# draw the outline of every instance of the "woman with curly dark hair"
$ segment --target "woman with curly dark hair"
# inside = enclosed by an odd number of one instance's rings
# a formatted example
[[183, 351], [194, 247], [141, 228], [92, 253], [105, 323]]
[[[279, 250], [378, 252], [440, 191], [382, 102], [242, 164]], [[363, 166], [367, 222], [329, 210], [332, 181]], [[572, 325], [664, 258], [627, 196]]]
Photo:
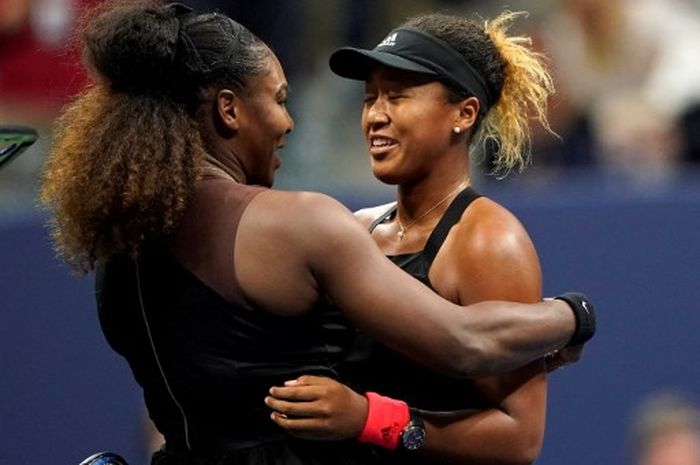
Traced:
[[[84, 35], [84, 58], [95, 83], [69, 107], [60, 119], [56, 142], [46, 164], [41, 200], [53, 210], [53, 235], [58, 252], [80, 272], [96, 271], [96, 296], [101, 326], [110, 345], [126, 358], [143, 391], [150, 416], [166, 440], [165, 448], [154, 456], [155, 463], [368, 463], [370, 451], [339, 442], [323, 445], [290, 439], [271, 419], [263, 400], [269, 386], [307, 372], [336, 378], [334, 366], [348, 354], [356, 336], [345, 317], [405, 355], [443, 372], [464, 376], [496, 372], [519, 366], [591, 333], [591, 328], [580, 322], [581, 303], [556, 300], [530, 305], [494, 301], [465, 308], [446, 302], [396, 268], [382, 255], [362, 226], [340, 204], [321, 194], [270, 190], [280, 160], [277, 154], [294, 125], [285, 107], [287, 84], [279, 62], [267, 46], [242, 26], [222, 14], [194, 14], [184, 6], [113, 2], [104, 7], [87, 25]], [[363, 398], [353, 411], [363, 412]]]

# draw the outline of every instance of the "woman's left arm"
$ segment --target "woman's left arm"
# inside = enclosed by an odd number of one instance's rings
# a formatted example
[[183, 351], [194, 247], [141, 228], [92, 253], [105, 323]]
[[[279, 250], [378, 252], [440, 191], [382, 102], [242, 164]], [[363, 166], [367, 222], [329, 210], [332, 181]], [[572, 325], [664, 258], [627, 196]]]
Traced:
[[[423, 450], [425, 454], [448, 462], [467, 463], [530, 464], [535, 460], [541, 449], [544, 432], [546, 408], [546, 369], [543, 361], [538, 361], [519, 369], [502, 375], [474, 380], [476, 390], [493, 407], [473, 413], [438, 415], [425, 412], [426, 440]], [[518, 220], [504, 208], [487, 199], [481, 199], [472, 205], [460, 222], [453, 230], [435, 260], [430, 277], [437, 292], [450, 300], [465, 304], [492, 299], [526, 302], [540, 301], [542, 282], [539, 260], [531, 240]]]
[[[423, 413], [426, 432], [426, 442], [420, 450], [409, 452], [423, 455], [449, 463], [518, 464], [531, 464], [537, 456], [541, 446], [544, 423], [544, 378], [539, 367], [532, 364], [516, 374], [480, 380], [480, 390], [491, 399], [503, 393], [500, 403], [491, 408], [475, 412]], [[272, 388], [265, 402], [273, 411], [271, 415], [272, 420], [291, 434], [301, 438], [317, 440], [339, 440], [359, 437], [366, 421], [368, 408], [367, 398], [335, 380], [328, 378], [304, 375], [281, 386]], [[524, 382], [517, 378], [528, 376], [528, 371], [533, 374]]]

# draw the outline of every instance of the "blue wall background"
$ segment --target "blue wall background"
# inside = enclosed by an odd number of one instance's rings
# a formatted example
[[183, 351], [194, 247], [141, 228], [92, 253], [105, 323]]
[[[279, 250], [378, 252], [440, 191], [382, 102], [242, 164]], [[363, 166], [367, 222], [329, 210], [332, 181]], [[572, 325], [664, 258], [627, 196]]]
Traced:
[[[651, 191], [612, 187], [599, 179], [587, 178], [535, 189], [514, 183], [481, 186], [481, 190], [508, 206], [525, 224], [538, 248], [543, 267], [546, 294], [551, 295], [575, 288], [586, 291], [599, 307], [600, 331], [578, 365], [557, 371], [550, 378], [550, 400], [544, 449], [538, 465], [621, 465], [627, 463], [625, 451], [630, 414], [647, 394], [673, 388], [700, 402], [700, 371], [698, 367], [700, 319], [700, 183], [698, 178]], [[92, 297], [92, 278], [75, 278], [55, 259], [39, 217], [0, 226], [0, 432], [0, 465], [42, 464], [73, 465], [95, 451], [109, 449], [122, 453], [134, 465], [146, 463], [142, 442], [142, 401], [125, 363], [108, 349], [98, 328]], [[343, 198], [352, 209], [378, 201], [349, 195]]]

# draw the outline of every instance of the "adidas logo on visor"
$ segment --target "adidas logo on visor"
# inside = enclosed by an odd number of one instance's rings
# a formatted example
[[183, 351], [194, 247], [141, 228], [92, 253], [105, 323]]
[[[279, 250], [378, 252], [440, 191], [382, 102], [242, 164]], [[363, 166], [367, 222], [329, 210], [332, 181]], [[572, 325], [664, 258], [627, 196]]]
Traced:
[[395, 32], [395, 33], [388, 35], [382, 42], [377, 45], [377, 47], [390, 47], [395, 46], [398, 32]]

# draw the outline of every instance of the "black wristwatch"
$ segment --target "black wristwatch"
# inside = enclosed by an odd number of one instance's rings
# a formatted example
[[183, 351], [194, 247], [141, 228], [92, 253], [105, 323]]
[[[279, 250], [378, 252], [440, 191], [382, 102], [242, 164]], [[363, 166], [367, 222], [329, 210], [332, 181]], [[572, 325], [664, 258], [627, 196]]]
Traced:
[[410, 408], [410, 421], [404, 429], [402, 433], [401, 441], [404, 449], [409, 450], [416, 450], [423, 446], [426, 437], [426, 433], [423, 419], [418, 409]]

